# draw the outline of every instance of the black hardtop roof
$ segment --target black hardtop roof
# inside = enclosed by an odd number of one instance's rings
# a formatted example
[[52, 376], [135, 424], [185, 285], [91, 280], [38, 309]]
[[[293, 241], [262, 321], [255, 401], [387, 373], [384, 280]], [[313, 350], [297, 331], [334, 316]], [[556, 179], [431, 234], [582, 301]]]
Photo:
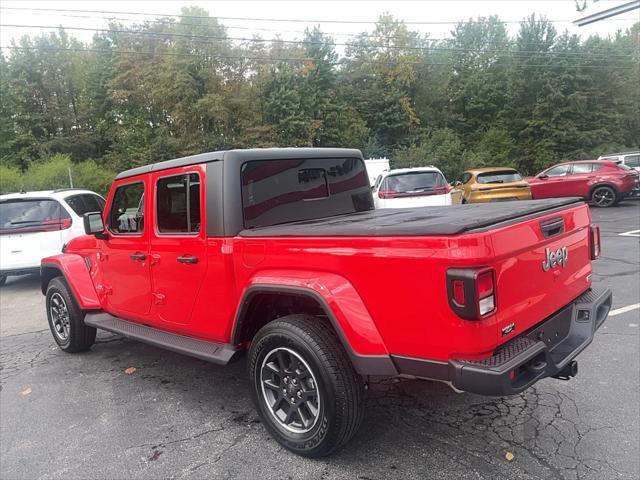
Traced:
[[285, 159], [318, 158], [362, 157], [360, 150], [343, 148], [295, 148], [267, 148], [243, 149], [209, 152], [160, 162], [125, 170], [117, 175], [115, 179], [120, 179], [162, 170], [216, 161], [279, 160]]

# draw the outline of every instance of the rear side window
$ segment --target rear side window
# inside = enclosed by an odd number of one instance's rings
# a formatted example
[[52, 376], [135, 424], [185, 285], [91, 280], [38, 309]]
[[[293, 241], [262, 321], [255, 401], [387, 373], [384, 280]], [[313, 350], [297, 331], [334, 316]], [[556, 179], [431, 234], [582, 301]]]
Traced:
[[144, 186], [142, 182], [138, 182], [117, 187], [114, 196], [109, 215], [109, 228], [113, 233], [128, 234], [141, 233], [144, 228]]
[[582, 164], [574, 164], [573, 167], [572, 173], [575, 174], [584, 174], [591, 173], [593, 168], [593, 164], [589, 163], [586, 163]]
[[200, 185], [199, 174], [191, 173], [162, 178], [157, 181], [156, 196], [157, 229], [159, 233], [169, 234], [196, 233], [200, 231], [201, 222], [200, 201]]
[[422, 192], [445, 186], [446, 182], [443, 175], [439, 172], [411, 172], [407, 173], [392, 175], [386, 177], [380, 190], [384, 191], [400, 193], [417, 192]]
[[630, 155], [625, 157], [624, 162], [627, 166], [634, 168], [636, 168], [640, 167], [640, 155]]
[[325, 217], [373, 209], [373, 203], [367, 174], [363, 161], [357, 158], [336, 158], [326, 159], [302, 159], [251, 161], [244, 164], [241, 173], [243, 211], [245, 228], [251, 228]]
[[480, 173], [477, 177], [477, 182], [482, 184], [491, 183], [503, 183], [518, 182], [522, 180], [521, 176], [518, 172], [514, 170], [508, 171], [503, 171]]
[[80, 195], [75, 195], [65, 198], [66, 202], [70, 207], [78, 216], [82, 216], [86, 213], [93, 212], [102, 212], [106, 201], [97, 195], [91, 194], [78, 194]]
[[52, 227], [56, 227], [64, 220], [70, 220], [71, 217], [58, 201], [51, 199], [13, 199], [0, 202], [0, 230], [3, 233], [18, 233], [21, 231], [45, 231]]

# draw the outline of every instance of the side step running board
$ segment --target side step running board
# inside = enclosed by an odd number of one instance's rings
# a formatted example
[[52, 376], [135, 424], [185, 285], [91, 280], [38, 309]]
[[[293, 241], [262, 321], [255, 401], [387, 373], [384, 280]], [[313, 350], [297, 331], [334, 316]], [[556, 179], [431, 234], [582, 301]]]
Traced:
[[129, 338], [162, 348], [210, 362], [223, 365], [228, 364], [239, 350], [230, 345], [205, 341], [167, 332], [154, 328], [122, 320], [107, 313], [102, 312], [98, 313], [87, 313], [84, 320], [85, 325], [119, 334]]

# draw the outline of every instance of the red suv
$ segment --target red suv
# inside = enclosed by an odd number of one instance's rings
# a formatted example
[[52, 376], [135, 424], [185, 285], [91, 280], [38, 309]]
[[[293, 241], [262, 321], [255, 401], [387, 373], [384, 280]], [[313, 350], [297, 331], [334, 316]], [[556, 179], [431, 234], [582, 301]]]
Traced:
[[630, 195], [634, 188], [638, 188], [639, 180], [639, 173], [619, 162], [600, 160], [587, 160], [581, 161], [567, 162], [555, 165], [533, 177], [526, 179], [530, 185], [533, 199], [561, 197], [581, 197], [599, 207], [609, 207], [614, 205], [625, 197]]

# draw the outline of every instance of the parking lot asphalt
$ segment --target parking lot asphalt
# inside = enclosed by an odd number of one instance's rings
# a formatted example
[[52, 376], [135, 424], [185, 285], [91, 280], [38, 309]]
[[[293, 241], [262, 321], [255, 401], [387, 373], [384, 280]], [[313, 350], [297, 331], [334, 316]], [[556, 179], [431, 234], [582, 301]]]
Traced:
[[[546, 379], [522, 394], [502, 399], [455, 393], [445, 385], [426, 381], [386, 380], [373, 383], [367, 393], [365, 423], [352, 442], [334, 456], [320, 460], [302, 459], [281, 448], [264, 430], [250, 402], [244, 360], [224, 368], [110, 335], [100, 334], [98, 343], [88, 353], [72, 355], [59, 351], [48, 330], [37, 277], [15, 277], [0, 292], [0, 479], [144, 478], [377, 479], [398, 478], [491, 479], [636, 479], [640, 477], [640, 373], [640, 309], [612, 316], [598, 332], [592, 345], [579, 356], [579, 375], [568, 382]], [[614, 208], [592, 211], [601, 228], [603, 255], [594, 265], [594, 286], [610, 287], [614, 293], [614, 310], [640, 301], [640, 238], [618, 234], [640, 228], [640, 202], [626, 202]], [[129, 366], [137, 369], [132, 375], [124, 372]]]

